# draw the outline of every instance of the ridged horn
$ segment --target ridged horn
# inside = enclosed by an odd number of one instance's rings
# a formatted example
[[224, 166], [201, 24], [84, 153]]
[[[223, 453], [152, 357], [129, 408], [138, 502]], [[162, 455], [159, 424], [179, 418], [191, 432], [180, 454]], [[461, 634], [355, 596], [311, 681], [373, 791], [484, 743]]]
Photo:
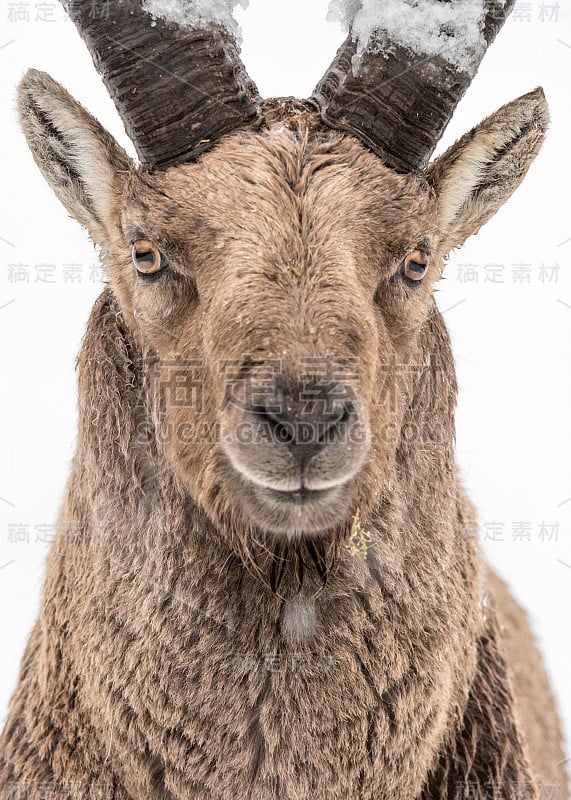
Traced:
[[141, 0], [115, 0], [102, 10], [91, 0], [61, 0], [85, 42], [115, 104], [142, 163], [151, 168], [161, 169], [192, 160], [211, 147], [224, 135], [240, 128], [260, 125], [261, 119], [259, 92], [241, 62], [233, 35], [223, 27], [215, 24], [193, 29], [153, 17], [143, 8]]
[[[353, 62], [358, 48], [351, 31], [326, 73], [313, 92], [310, 102], [320, 111], [323, 123], [332, 128], [344, 131], [357, 137], [389, 166], [400, 172], [423, 171], [456, 107], [476, 73], [482, 58], [511, 11], [516, 0], [484, 0], [484, 14], [482, 30], [482, 46], [475, 53], [467, 65], [460, 66], [442, 55], [427, 56], [392, 41], [380, 23], [378, 34], [381, 38], [374, 48], [363, 52], [355, 75]], [[451, 37], [450, 47], [459, 47]], [[439, 0], [444, 4], [453, 5], [447, 0]]]

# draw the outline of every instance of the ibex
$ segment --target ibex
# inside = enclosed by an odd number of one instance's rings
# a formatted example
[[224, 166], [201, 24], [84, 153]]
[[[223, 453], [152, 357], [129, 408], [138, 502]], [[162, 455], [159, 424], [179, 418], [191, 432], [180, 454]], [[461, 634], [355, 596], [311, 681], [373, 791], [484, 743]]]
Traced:
[[[432, 294], [449, 252], [485, 224], [518, 187], [543, 142], [549, 114], [540, 88], [503, 106], [430, 164], [437, 141], [513, 3], [485, 3], [478, 25], [479, 42], [460, 63], [441, 52], [411, 48], [379, 19], [370, 45], [350, 33], [311, 98], [262, 100], [240, 61], [233, 33], [215, 17], [166, 19], [140, 0], [113, 0], [109, 15], [92, 15], [92, 2], [75, 0], [67, 6], [108, 86], [141, 160], [137, 167], [106, 131], [48, 75], [31, 70], [18, 87], [19, 114], [32, 155], [61, 202], [98, 245], [110, 280], [93, 309], [79, 358], [79, 427], [77, 448], [47, 567], [40, 615], [29, 639], [0, 747], [1, 797], [142, 800], [533, 800], [568, 797], [559, 725], [552, 694], [525, 616], [504, 585], [484, 563], [475, 534], [476, 516], [457, 474], [454, 452], [455, 373], [447, 331]], [[463, 48], [450, 31], [450, 48]]]

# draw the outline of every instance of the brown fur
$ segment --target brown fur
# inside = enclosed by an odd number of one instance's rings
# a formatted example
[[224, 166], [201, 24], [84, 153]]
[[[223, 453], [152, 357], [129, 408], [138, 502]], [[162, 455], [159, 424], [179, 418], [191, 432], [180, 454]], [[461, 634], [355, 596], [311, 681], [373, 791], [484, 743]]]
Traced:
[[[487, 219], [519, 184], [540, 145], [547, 121], [546, 105], [538, 92], [509, 104], [438, 161], [425, 178], [396, 175], [352, 138], [321, 129], [317, 116], [290, 102], [275, 106], [266, 132], [231, 135], [196, 163], [154, 173], [125, 167], [124, 155], [89, 123], [81, 153], [65, 119], [85, 132], [86, 113], [45, 76], [32, 73], [20, 87], [22, 122], [39, 165], [70, 212], [88, 216], [111, 281], [94, 307], [79, 358], [80, 435], [54, 545], [50, 552], [41, 614], [28, 643], [0, 750], [0, 786], [5, 798], [13, 788], [39, 800], [47, 782], [53, 797], [91, 797], [222, 800], [420, 800], [567, 797], [558, 723], [549, 688], [522, 612], [484, 565], [474, 534], [475, 515], [458, 479], [454, 458], [455, 374], [447, 332], [432, 295], [447, 253]], [[262, 386], [261, 366], [275, 361], [301, 380], [309, 358], [341, 363], [341, 382], [352, 391], [356, 420], [370, 437], [354, 451], [333, 446], [315, 461], [312, 480], [326, 480], [356, 464], [357, 472], [322, 502], [296, 516], [260, 500], [233, 457], [277, 480], [290, 468], [282, 447], [258, 443], [245, 453], [222, 438], [251, 412], [227, 406], [228, 364], [239, 367], [254, 386]], [[166, 252], [175, 270], [146, 285], [134, 277], [129, 244], [142, 233]], [[428, 276], [413, 289], [396, 277], [400, 261], [421, 241], [430, 241], [433, 256]], [[63, 187], [50, 152], [68, 146], [77, 171]], [[178, 371], [201, 398], [177, 402], [168, 382]], [[97, 156], [112, 164], [101, 184], [92, 183], [82, 164]], [[538, 681], [534, 697], [520, 678], [524, 662]], [[544, 787], [557, 781], [559, 792], [547, 796]]]

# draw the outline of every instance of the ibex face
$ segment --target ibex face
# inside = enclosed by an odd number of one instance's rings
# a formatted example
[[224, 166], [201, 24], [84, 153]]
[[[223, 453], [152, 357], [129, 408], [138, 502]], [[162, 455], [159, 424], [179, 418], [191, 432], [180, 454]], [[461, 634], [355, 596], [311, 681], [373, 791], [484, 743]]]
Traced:
[[[514, 101], [483, 122], [423, 172], [431, 147], [418, 132], [419, 150], [411, 155], [410, 124], [399, 154], [396, 131], [379, 133], [379, 109], [369, 109], [374, 125], [365, 132], [362, 113], [354, 124], [347, 113], [337, 125], [342, 92], [351, 90], [349, 79], [336, 95], [327, 75], [311, 103], [261, 103], [247, 121], [213, 125], [224, 135], [210, 150], [188, 157], [166, 158], [159, 131], [156, 159], [149, 158], [148, 141], [140, 150], [148, 163], [137, 169], [101, 126], [49, 77], [31, 70], [22, 81], [19, 98], [22, 124], [37, 162], [61, 200], [100, 246], [112, 287], [139, 354], [154, 353], [160, 375], [154, 420], [171, 466], [187, 488], [219, 525], [231, 523], [289, 535], [322, 533], [348, 521], [360, 506], [375, 503], [399, 444], [404, 417], [415, 391], [415, 371], [402, 366], [426, 364], [431, 320], [438, 316], [431, 291], [441, 274], [444, 256], [488, 220], [521, 182], [544, 137], [548, 114], [541, 89]], [[133, 130], [139, 122], [131, 107], [125, 117]], [[176, 398], [181, 379], [188, 402]], [[345, 55], [340, 51], [333, 74], [337, 76]], [[336, 133], [323, 124], [347, 129], [347, 134]], [[200, 143], [212, 136], [201, 130]]]
[[[196, 164], [179, 166], [155, 175], [132, 171], [124, 189], [119, 226], [111, 233], [110, 270], [126, 316], [144, 347], [156, 349], [164, 367], [163, 384], [186, 367], [204, 393], [200, 403], [166, 404], [163, 418], [171, 461], [194, 494], [206, 499], [214, 487], [246, 511], [247, 518], [276, 531], [319, 531], [352, 512], [359, 475], [365, 464], [382, 482], [387, 460], [393, 457], [402, 420], [404, 394], [396, 401], [384, 387], [399, 362], [420, 360], [417, 351], [419, 331], [431, 305], [431, 285], [439, 274], [435, 195], [424, 181], [392, 172], [355, 141], [328, 131], [322, 133], [299, 121], [292, 129], [276, 122], [267, 132], [231, 136]], [[131, 259], [131, 247], [139, 239], [159, 248], [164, 266], [150, 275], [139, 275]], [[405, 258], [416, 251], [417, 262], [431, 261], [422, 281]], [[371, 440], [386, 444], [371, 450]], [[151, 245], [141, 244], [143, 256]]]

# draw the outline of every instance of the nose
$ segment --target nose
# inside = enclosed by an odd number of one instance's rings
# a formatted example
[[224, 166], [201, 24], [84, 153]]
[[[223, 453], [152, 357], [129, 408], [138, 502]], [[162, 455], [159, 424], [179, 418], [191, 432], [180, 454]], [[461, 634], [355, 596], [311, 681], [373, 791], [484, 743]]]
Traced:
[[302, 472], [311, 459], [329, 446], [342, 443], [347, 437], [352, 425], [359, 420], [355, 404], [347, 387], [337, 382], [313, 381], [302, 382], [293, 378], [286, 378], [278, 382], [272, 395], [266, 397], [250, 407], [250, 412], [272, 443], [280, 444], [288, 448]]

